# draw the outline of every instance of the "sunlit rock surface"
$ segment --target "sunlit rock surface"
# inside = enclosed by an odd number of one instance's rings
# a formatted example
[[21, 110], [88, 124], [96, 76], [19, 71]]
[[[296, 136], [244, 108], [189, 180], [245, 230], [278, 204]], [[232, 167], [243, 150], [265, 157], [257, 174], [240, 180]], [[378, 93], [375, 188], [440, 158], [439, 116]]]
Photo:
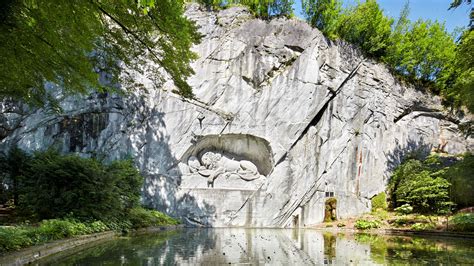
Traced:
[[[364, 57], [356, 48], [341, 42], [330, 42], [318, 31], [299, 20], [276, 19], [269, 21], [256, 20], [243, 8], [235, 7], [212, 13], [205, 12], [196, 5], [190, 5], [186, 15], [196, 22], [203, 36], [202, 43], [193, 48], [200, 57], [193, 65], [196, 74], [188, 80], [196, 96], [192, 101], [174, 94], [172, 81], [156, 84], [140, 74], [136, 77], [146, 85], [144, 89], [136, 90], [129, 96], [97, 94], [86, 97], [67, 97], [59, 100], [64, 112], [60, 115], [44, 110], [35, 110], [5, 102], [1, 104], [0, 129], [1, 149], [6, 150], [14, 144], [26, 150], [44, 149], [53, 146], [65, 152], [76, 152], [85, 156], [96, 156], [110, 160], [132, 156], [146, 178], [143, 193], [144, 203], [198, 226], [259, 226], [278, 227], [307, 226], [323, 221], [326, 196], [334, 195], [337, 200], [337, 217], [342, 218], [370, 211], [370, 198], [384, 190], [390, 173], [407, 153], [417, 150], [428, 152], [434, 149], [450, 153], [459, 153], [474, 149], [473, 138], [458, 130], [468, 119], [459, 114], [453, 115], [443, 110], [438, 97], [418, 91], [397, 81], [385, 66]], [[203, 161], [202, 157], [207, 151], [223, 156], [227, 163], [214, 166]], [[208, 183], [212, 173], [213, 185]]]

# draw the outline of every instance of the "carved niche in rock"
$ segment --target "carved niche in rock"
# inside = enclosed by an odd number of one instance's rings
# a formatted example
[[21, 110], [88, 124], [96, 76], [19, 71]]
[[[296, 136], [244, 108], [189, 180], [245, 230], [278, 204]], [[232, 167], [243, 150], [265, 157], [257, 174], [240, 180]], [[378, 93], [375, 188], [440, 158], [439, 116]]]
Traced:
[[218, 152], [206, 151], [199, 160], [196, 156], [190, 156], [187, 163], [191, 174], [198, 174], [207, 179], [208, 187], [213, 187], [214, 182], [217, 178], [222, 177], [227, 178], [232, 175], [236, 175], [243, 180], [248, 181], [252, 181], [262, 177], [263, 178], [265, 177], [259, 173], [256, 165], [250, 161], [246, 160], [237, 160], [225, 154], [222, 154]]

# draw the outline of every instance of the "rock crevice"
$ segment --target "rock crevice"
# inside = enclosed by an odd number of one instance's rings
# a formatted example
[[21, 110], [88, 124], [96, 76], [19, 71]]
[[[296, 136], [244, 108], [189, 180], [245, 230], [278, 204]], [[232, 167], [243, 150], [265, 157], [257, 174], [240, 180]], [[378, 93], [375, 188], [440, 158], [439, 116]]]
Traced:
[[305, 226], [323, 222], [326, 197], [330, 195], [337, 199], [336, 217], [343, 218], [370, 211], [370, 198], [383, 190], [393, 170], [408, 152], [419, 149], [426, 151], [439, 149], [451, 153], [473, 151], [474, 143], [470, 131], [469, 116], [452, 115], [443, 111], [440, 99], [398, 83], [385, 66], [363, 57], [358, 49], [343, 42], [332, 42], [302, 21], [280, 18], [264, 22], [254, 18], [242, 7], [233, 7], [217, 12], [207, 12], [197, 5], [190, 4], [185, 15], [196, 22], [203, 37], [202, 42], [192, 48], [200, 57], [192, 65], [196, 73], [188, 81], [195, 95], [195, 99], [185, 99], [175, 95], [173, 82], [167, 79], [158, 84], [140, 76], [146, 88], [126, 96], [93, 94], [87, 97], [66, 97], [59, 102], [64, 113], [57, 115], [42, 109], [32, 110], [5, 101], [0, 107], [0, 147], [4, 152], [15, 145], [30, 151], [57, 146], [64, 152], [74, 152], [86, 156], [102, 156], [109, 160], [132, 156], [146, 178], [142, 197], [145, 204], [199, 226], [243, 226], [282, 227]]

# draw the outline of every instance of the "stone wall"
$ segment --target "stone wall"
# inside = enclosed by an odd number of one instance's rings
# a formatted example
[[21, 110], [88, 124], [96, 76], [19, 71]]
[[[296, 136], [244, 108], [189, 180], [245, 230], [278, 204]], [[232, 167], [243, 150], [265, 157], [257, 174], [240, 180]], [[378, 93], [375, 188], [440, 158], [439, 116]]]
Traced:
[[[37, 110], [5, 102], [1, 106], [0, 126], [1, 148], [5, 150], [14, 145], [27, 150], [45, 149], [53, 145], [66, 152], [76, 152], [84, 156], [101, 156], [111, 160], [131, 155], [146, 178], [143, 193], [143, 203], [196, 225], [209, 226], [252, 226], [273, 227], [306, 226], [321, 222], [324, 217], [324, 202], [329, 194], [337, 199], [337, 216], [341, 218], [357, 215], [370, 210], [370, 198], [384, 190], [391, 172], [406, 154], [415, 150], [427, 152], [435, 149], [450, 153], [459, 153], [474, 149], [473, 139], [457, 129], [470, 118], [446, 112], [437, 97], [399, 82], [385, 66], [362, 56], [358, 50], [346, 43], [329, 41], [317, 30], [298, 20], [276, 19], [269, 21], [256, 20], [241, 6], [210, 13], [190, 4], [186, 15], [197, 23], [203, 36], [202, 42], [193, 48], [200, 57], [193, 65], [196, 74], [188, 80], [195, 94], [195, 99], [184, 99], [173, 93], [174, 85], [170, 80], [157, 84], [141, 74], [136, 77], [146, 85], [144, 89], [135, 90], [128, 96], [97, 94], [86, 97], [59, 97], [64, 112], [60, 115], [41, 109]], [[204, 149], [224, 156], [227, 163], [216, 166], [203, 162], [202, 155]], [[191, 155], [196, 171], [191, 176], [189, 161]], [[213, 188], [208, 185], [209, 175], [213, 175]]]

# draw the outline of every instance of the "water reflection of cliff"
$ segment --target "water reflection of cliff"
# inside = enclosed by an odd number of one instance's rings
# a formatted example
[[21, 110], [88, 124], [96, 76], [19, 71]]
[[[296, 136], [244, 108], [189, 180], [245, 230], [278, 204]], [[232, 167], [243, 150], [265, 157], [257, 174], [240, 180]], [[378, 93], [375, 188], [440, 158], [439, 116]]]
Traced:
[[364, 234], [338, 233], [323, 232], [314, 230], [283, 229], [256, 229], [227, 228], [223, 229], [189, 229], [171, 233], [126, 238], [102, 244], [66, 258], [56, 258], [50, 259], [44, 264], [67, 265], [106, 265], [128, 264], [133, 265], [205, 265], [246, 264], [254, 265], [265, 264], [288, 265], [321, 265], [325, 264], [344, 265], [350, 264], [357, 265], [389, 264], [394, 263], [440, 263], [448, 261], [454, 263], [474, 263], [474, 252], [461, 240], [446, 240], [405, 237], [384, 236]]

